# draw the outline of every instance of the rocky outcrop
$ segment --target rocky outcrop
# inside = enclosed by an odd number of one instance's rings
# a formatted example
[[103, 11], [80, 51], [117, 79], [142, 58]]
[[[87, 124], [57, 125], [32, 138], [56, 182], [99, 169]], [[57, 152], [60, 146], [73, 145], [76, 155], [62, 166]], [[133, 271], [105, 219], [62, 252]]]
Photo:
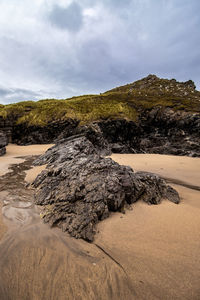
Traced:
[[98, 125], [101, 131], [104, 138], [110, 146], [111, 151], [115, 153], [139, 153], [140, 151], [140, 142], [142, 134], [142, 131], [140, 126], [134, 122], [133, 121], [129, 121], [122, 119], [118, 119], [116, 120], [109, 120], [98, 122]]
[[140, 150], [149, 153], [171, 154], [176, 155], [200, 156], [200, 115], [197, 113], [190, 113], [182, 111], [175, 111], [169, 108], [164, 109], [160, 107], [147, 111], [141, 115], [141, 120], [140, 122], [142, 130], [142, 135], [140, 143]]
[[151, 74], [146, 77], [129, 84], [119, 87], [113, 89], [108, 92], [119, 92], [117, 91], [123, 92], [128, 91], [129, 95], [134, 91], [145, 91], [145, 93], [152, 92], [157, 95], [162, 94], [170, 93], [174, 95], [179, 97], [180, 96], [184, 97], [187, 96], [191, 96], [191, 94], [196, 93], [196, 87], [193, 81], [189, 80], [185, 82], [179, 82], [175, 79], [163, 79], [156, 76], [156, 75]]
[[75, 159], [81, 156], [87, 156], [96, 154], [100, 154], [101, 151], [100, 151], [98, 147], [94, 145], [83, 135], [76, 135], [62, 141], [56, 145], [46, 151], [44, 155], [41, 155], [38, 159], [34, 161], [34, 165], [42, 165], [47, 164], [51, 167], [55, 167], [62, 163], [68, 161], [72, 161], [70, 160]]
[[161, 79], [155, 75], [151, 74], [146, 77], [142, 79], [131, 84], [131, 88], [133, 89], [137, 89], [141, 90], [145, 89], [152, 90], [157, 90], [157, 93], [162, 92], [167, 93], [165, 92], [171, 93], [175, 96], [185, 96], [195, 92], [196, 88], [195, 83], [191, 80], [189, 80], [185, 82], [179, 82], [174, 79], [169, 80], [167, 79]]
[[16, 124], [13, 126], [12, 133], [12, 142], [20, 145], [39, 144], [52, 143], [56, 141], [60, 135], [60, 139], [62, 138], [62, 134], [65, 134], [65, 137], [73, 135], [74, 133], [75, 128], [78, 126], [79, 122], [75, 119], [69, 119], [65, 121], [60, 121], [52, 122], [48, 124], [45, 126], [29, 126], [25, 123], [21, 124]]
[[150, 75], [140, 80], [117, 88], [99, 95], [88, 95], [64, 100], [60, 101], [53, 99], [35, 102], [24, 102], [0, 107], [0, 130], [4, 131], [10, 142], [22, 145], [42, 143], [56, 143], [74, 135], [84, 135], [92, 144], [96, 144], [102, 152], [108, 153], [109, 151], [117, 153], [153, 153], [183, 155], [194, 156], [200, 156], [200, 92], [196, 90], [194, 82], [190, 80], [185, 82], [179, 82], [174, 79], [169, 80], [160, 78], [154, 75]]
[[107, 144], [106, 149], [108, 149], [108, 145], [111, 152], [118, 153], [155, 153], [162, 154], [183, 155], [200, 157], [200, 114], [181, 111], [175, 111], [170, 108], [155, 107], [140, 114], [140, 120], [137, 125], [135, 122], [122, 119], [114, 120], [107, 120], [95, 123], [95, 126], [100, 129], [95, 133], [100, 136], [102, 146]]
[[33, 184], [36, 189], [35, 198], [35, 202], [43, 207], [43, 219], [51, 225], [60, 227], [63, 231], [67, 231], [72, 236], [78, 238], [82, 238], [88, 241], [93, 241], [95, 233], [95, 224], [109, 216], [110, 212], [119, 211], [123, 211], [129, 205], [139, 200], [142, 200], [149, 204], [159, 204], [163, 198], [167, 198], [175, 203], [179, 203], [179, 197], [177, 192], [172, 188], [168, 186], [164, 180], [153, 174], [142, 172], [135, 173], [130, 167], [121, 166], [109, 158], [100, 157], [101, 150], [84, 136], [76, 136], [48, 150], [45, 154], [35, 161], [35, 164], [48, 164], [48, 168], [41, 173], [36, 179]]
[[66, 121], [53, 122], [45, 126], [28, 126], [25, 124], [11, 126], [11, 120], [5, 124], [4, 131], [8, 137], [9, 141], [15, 143], [23, 145], [42, 143], [59, 143], [63, 140], [74, 135], [83, 135], [100, 149], [102, 154], [108, 154], [110, 151], [116, 153], [152, 153], [195, 156], [200, 156], [200, 114], [196, 113], [181, 111], [176, 111], [170, 108], [157, 107], [141, 112], [138, 122], [129, 121], [124, 119], [102, 120], [84, 126], [80, 126], [78, 121], [70, 119]]
[[6, 133], [0, 132], [0, 156], [5, 154], [6, 152], [7, 138], [5, 134]]
[[12, 142], [12, 137], [13, 127], [15, 123], [16, 120], [14, 118], [10, 117], [4, 118], [1, 116], [0, 117], [0, 132], [2, 132], [6, 135], [8, 142]]

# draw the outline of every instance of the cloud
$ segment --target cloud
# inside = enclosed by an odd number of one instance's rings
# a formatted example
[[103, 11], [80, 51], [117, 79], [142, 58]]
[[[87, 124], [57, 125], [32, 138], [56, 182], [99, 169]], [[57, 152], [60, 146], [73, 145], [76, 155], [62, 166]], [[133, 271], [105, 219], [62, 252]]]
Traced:
[[68, 0], [37, 0], [33, 1], [23, 0], [0, 0], [0, 7], [0, 94], [0, 101], [5, 103], [27, 99], [52, 98], [64, 98], [86, 93], [97, 93], [105, 91], [113, 87], [131, 82], [152, 73], [162, 77], [173, 78], [183, 81], [193, 79], [199, 89], [200, 75], [198, 68], [200, 60], [200, 45], [199, 34], [200, 20], [199, 15], [200, 1], [192, 0], [87, 0], [78, 1]]
[[3, 88], [0, 88], [0, 98], [2, 96], [6, 96], [8, 94], [8, 90]]
[[[9, 89], [5, 88], [1, 88], [0, 86], [0, 103], [5, 104], [9, 103], [13, 101], [33, 100], [36, 100], [40, 98], [41, 96], [41, 94], [30, 90], [21, 89], [17, 88], [11, 88]], [[1, 101], [1, 98], [3, 98], [3, 101]]]
[[65, 30], [66, 29], [74, 32], [79, 31], [83, 23], [83, 19], [82, 12], [81, 8], [78, 3], [74, 2], [67, 7], [66, 8], [56, 5], [53, 6], [49, 17], [52, 24], [60, 28]]

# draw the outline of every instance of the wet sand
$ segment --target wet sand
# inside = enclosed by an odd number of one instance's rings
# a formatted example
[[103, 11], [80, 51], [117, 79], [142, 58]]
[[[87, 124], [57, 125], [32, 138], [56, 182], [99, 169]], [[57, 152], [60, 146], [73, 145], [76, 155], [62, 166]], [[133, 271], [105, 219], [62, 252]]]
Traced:
[[[40, 220], [38, 207], [32, 205], [31, 190], [29, 199], [27, 190], [24, 200], [19, 198], [3, 207], [4, 235], [0, 242], [0, 299], [5, 300], [22, 299], [38, 300], [45, 299], [100, 299], [104, 300], [111, 299], [138, 300], [145, 299], [181, 299], [196, 300], [200, 298], [200, 204], [200, 191], [177, 185], [173, 186], [179, 191], [182, 202], [178, 205], [165, 201], [159, 206], [150, 206], [140, 202], [133, 205], [133, 210], [128, 210], [125, 214], [115, 213], [109, 218], [98, 224], [97, 229], [98, 233], [93, 244], [71, 238], [66, 234], [55, 228], [51, 229]], [[119, 155], [120, 162], [132, 166], [136, 171], [136, 164], [140, 171], [150, 166], [151, 171], [161, 170], [168, 178], [177, 179], [188, 184], [199, 185], [199, 178], [197, 168], [200, 159], [183, 157], [181, 162], [175, 157], [169, 157], [174, 162], [170, 165], [167, 156], [156, 157], [154, 166], [152, 157], [143, 158], [139, 163], [138, 155]], [[27, 179], [30, 183], [40, 170], [33, 168], [24, 172], [24, 168], [19, 167], [19, 176], [9, 173], [22, 184]], [[7, 196], [5, 191], [0, 193], [0, 204], [4, 202]], [[28, 155], [21, 150], [20, 156]], [[0, 166], [4, 160], [3, 156], [0, 161]], [[186, 178], [184, 172], [191, 175]], [[2, 221], [2, 217], [0, 213], [0, 227]], [[14, 152], [12, 156], [16, 164]], [[182, 166], [182, 172], [177, 171]]]
[[[29, 156], [36, 155], [40, 155], [44, 153], [49, 147], [53, 146], [52, 144], [46, 145], [38, 145], [24, 146], [20, 146], [12, 144], [9, 144], [6, 148], [6, 153], [4, 156], [0, 156], [0, 176], [7, 174], [5, 173], [10, 172], [9, 167], [13, 164], [17, 164], [21, 163], [25, 160], [24, 157]], [[0, 214], [0, 241], [6, 231], [7, 227], [5, 224], [7, 222], [3, 222], [3, 217], [1, 213]], [[3, 200], [4, 198], [5, 200], [6, 191], [1, 192], [3, 191], [0, 190], [0, 211], [2, 211], [4, 205]], [[28, 180], [32, 180], [35, 175], [36, 177], [38, 169], [35, 173], [36, 174], [30, 174], [28, 178]], [[0, 178], [0, 182], [2, 181], [1, 177]], [[41, 166], [42, 170], [43, 166]]]
[[[3, 223], [3, 218], [1, 213], [0, 214], [0, 240], [1, 240], [7, 230], [7, 228], [4, 222]], [[0, 200], [0, 213], [2, 211], [3, 205], [3, 204]]]
[[8, 172], [9, 168], [10, 165], [20, 163], [24, 161], [23, 157], [25, 156], [36, 155], [40, 155], [44, 153], [47, 149], [53, 146], [53, 144], [43, 145], [36, 145], [24, 146], [20, 146], [12, 144], [9, 144], [6, 148], [6, 153], [4, 156], [0, 156], [0, 176], [1, 176], [7, 172]]
[[41, 165], [43, 166], [32, 166], [32, 168], [31, 169], [26, 171], [25, 173], [26, 173], [25, 181], [29, 183], [32, 183], [39, 173], [40, 174], [46, 167], [46, 165]]

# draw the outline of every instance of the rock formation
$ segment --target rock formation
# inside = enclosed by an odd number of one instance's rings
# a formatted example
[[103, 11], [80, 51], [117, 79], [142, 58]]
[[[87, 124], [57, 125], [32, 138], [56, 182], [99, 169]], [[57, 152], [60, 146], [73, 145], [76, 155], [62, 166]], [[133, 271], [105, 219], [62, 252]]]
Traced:
[[130, 167], [121, 166], [109, 158], [105, 158], [100, 156], [99, 148], [84, 136], [74, 136], [66, 141], [55, 146], [50, 149], [43, 155], [35, 161], [35, 164], [48, 164], [48, 168], [41, 173], [36, 179], [33, 184], [36, 189], [35, 202], [43, 207], [43, 219], [52, 226], [56, 225], [66, 231], [72, 236], [78, 238], [82, 238], [88, 241], [93, 241], [95, 232], [95, 224], [109, 216], [110, 212], [119, 211], [124, 212], [125, 207], [139, 200], [142, 200], [149, 204], [159, 204], [164, 197], [175, 203], [179, 203], [179, 198], [178, 194], [172, 187], [168, 186], [164, 180], [153, 174], [142, 172], [135, 173]]
[[4, 132], [0, 132], [0, 156], [5, 154], [6, 152], [6, 147], [5, 147], [7, 144], [7, 138]]

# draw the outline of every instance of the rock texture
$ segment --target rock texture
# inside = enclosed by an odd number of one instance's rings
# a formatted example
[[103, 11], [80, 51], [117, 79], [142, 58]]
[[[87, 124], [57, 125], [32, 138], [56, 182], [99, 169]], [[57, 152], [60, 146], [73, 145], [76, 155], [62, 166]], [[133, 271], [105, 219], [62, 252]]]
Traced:
[[0, 156], [5, 154], [6, 152], [6, 147], [5, 147], [7, 144], [7, 138], [4, 132], [0, 132]]
[[12, 142], [15, 143], [22, 145], [37, 144], [45, 144], [54, 142], [58, 137], [60, 135], [64, 133], [65, 133], [65, 136], [70, 136], [74, 134], [74, 129], [78, 126], [79, 122], [75, 118], [74, 120], [70, 119], [69, 119], [65, 121], [53, 122], [50, 123], [45, 126], [29, 126], [25, 123], [26, 124], [17, 124], [13, 127], [12, 134]]
[[182, 111], [175, 111], [169, 108], [155, 108], [141, 115], [141, 126], [143, 134], [140, 143], [140, 150], [149, 153], [172, 154], [177, 155], [200, 156], [200, 115], [197, 113], [190, 113]]
[[142, 172], [135, 173], [130, 167], [121, 166], [109, 158], [100, 157], [101, 150], [84, 136], [76, 136], [51, 148], [43, 155], [35, 161], [35, 164], [48, 164], [48, 168], [37, 177], [33, 184], [36, 189], [35, 198], [36, 204], [43, 206], [43, 219], [52, 226], [56, 225], [66, 231], [72, 236], [78, 238], [82, 238], [88, 241], [93, 241], [95, 233], [95, 224], [109, 216], [110, 212], [119, 211], [124, 212], [125, 207], [139, 200], [143, 200], [149, 204], [159, 204], [163, 198], [167, 198], [175, 203], [179, 203], [179, 197], [177, 192], [172, 188], [167, 186], [166, 182], [154, 174]]
[[175, 111], [170, 108], [165, 108], [157, 107], [141, 113], [139, 123], [137, 123], [123, 119], [107, 120], [95, 122], [88, 125], [75, 127], [71, 130], [67, 129], [62, 131], [55, 141], [58, 143], [75, 134], [85, 136], [91, 143], [96, 145], [101, 153], [102, 154], [107, 155], [112, 152], [115, 153], [153, 153], [194, 156], [199, 157], [200, 155], [200, 115], [196, 113], [190, 113], [182, 111]]
[[175, 111], [170, 108], [155, 107], [141, 113], [139, 122], [137, 123], [123, 119], [107, 120], [95, 122], [84, 126], [78, 126], [78, 121], [72, 121], [60, 123], [53, 123], [45, 127], [27, 127], [23, 124], [14, 127], [11, 140], [14, 143], [20, 144], [49, 143], [59, 143], [73, 135], [84, 135], [88, 140], [97, 145], [102, 154], [109, 154], [110, 152], [119, 153], [154, 153], [180, 155], [195, 156], [200, 157], [200, 115], [197, 113], [190, 113], [182, 111]]

